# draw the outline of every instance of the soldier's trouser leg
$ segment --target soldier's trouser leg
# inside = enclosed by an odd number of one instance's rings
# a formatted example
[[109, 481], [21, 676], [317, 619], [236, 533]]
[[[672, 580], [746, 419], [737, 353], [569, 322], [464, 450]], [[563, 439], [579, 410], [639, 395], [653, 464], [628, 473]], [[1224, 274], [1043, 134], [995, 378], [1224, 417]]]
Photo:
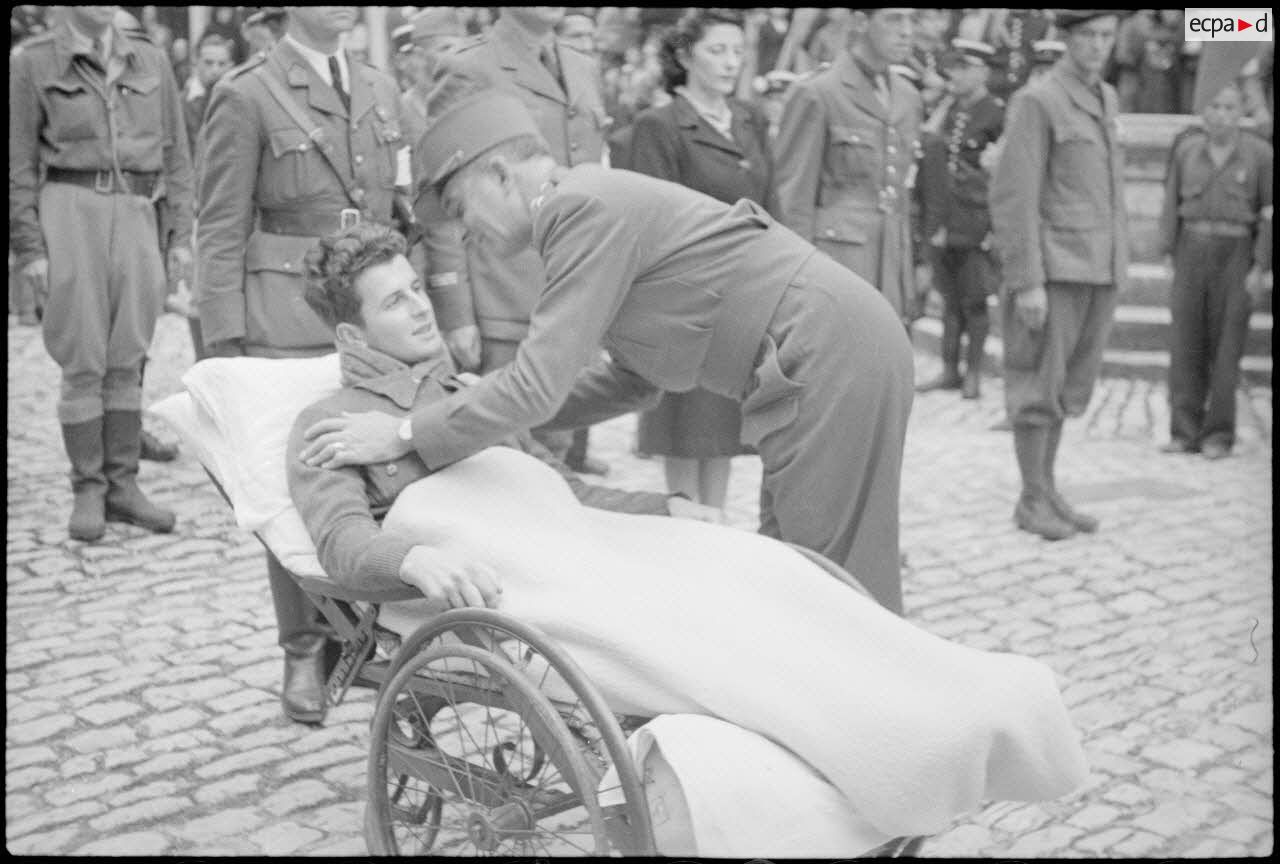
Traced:
[[1184, 232], [1175, 251], [1173, 280], [1170, 295], [1170, 361], [1168, 377], [1171, 438], [1195, 448], [1199, 448], [1208, 384], [1209, 353], [1208, 348], [1208, 286], [1215, 278], [1210, 238]]
[[268, 576], [277, 623], [278, 642], [285, 652], [281, 700], [284, 713], [294, 720], [307, 723], [321, 722], [328, 707], [325, 692], [327, 630], [317, 609], [272, 553], [266, 552]]
[[803, 285], [789, 287], [772, 319], [743, 408], [742, 441], [756, 446], [763, 462], [761, 532], [813, 549], [846, 568], [889, 610], [902, 614], [898, 510], [903, 443], [912, 401], [913, 354], [895, 310], [873, 287], [825, 257], [815, 257], [800, 271]]
[[980, 394], [980, 380], [989, 325], [987, 306], [987, 294], [994, 280], [993, 268], [989, 254], [978, 248], [960, 250], [957, 270], [963, 323], [968, 340], [963, 390], [964, 398], [977, 398]]
[[963, 325], [963, 306], [960, 292], [961, 286], [955, 267], [955, 258], [950, 249], [932, 249], [935, 284], [943, 300], [942, 333], [940, 343], [940, 355], [942, 362], [942, 370], [938, 377], [916, 387], [922, 393], [938, 389], [958, 389], [961, 385], [959, 366]]
[[1239, 379], [1239, 367], [1248, 333], [1251, 302], [1244, 285], [1252, 257], [1251, 238], [1215, 237], [1216, 245], [1217, 278], [1209, 284], [1207, 292], [1208, 344], [1208, 398], [1201, 433], [1201, 442], [1215, 442], [1232, 448], [1235, 440], [1236, 391]]

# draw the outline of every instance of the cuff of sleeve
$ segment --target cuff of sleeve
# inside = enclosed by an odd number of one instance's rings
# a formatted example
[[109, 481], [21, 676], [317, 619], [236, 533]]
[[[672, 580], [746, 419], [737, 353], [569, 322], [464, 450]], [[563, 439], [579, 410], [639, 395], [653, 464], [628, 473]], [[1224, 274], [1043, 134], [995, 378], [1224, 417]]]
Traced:
[[238, 292], [229, 292], [209, 295], [202, 293], [198, 306], [203, 338], [207, 344], [245, 337], [245, 312], [243, 295]]
[[389, 532], [383, 532], [370, 542], [360, 568], [362, 575], [362, 586], [373, 588], [398, 588], [406, 585], [400, 577], [400, 569], [409, 551], [416, 543], [407, 536]]
[[440, 328], [445, 332], [476, 324], [471, 299], [469, 286], [455, 273], [435, 274], [429, 278], [428, 295], [435, 310]]
[[414, 411], [412, 418], [412, 439], [414, 448], [429, 469], [436, 470], [457, 461], [472, 452], [466, 441], [447, 429], [449, 405], [450, 400], [443, 400]]

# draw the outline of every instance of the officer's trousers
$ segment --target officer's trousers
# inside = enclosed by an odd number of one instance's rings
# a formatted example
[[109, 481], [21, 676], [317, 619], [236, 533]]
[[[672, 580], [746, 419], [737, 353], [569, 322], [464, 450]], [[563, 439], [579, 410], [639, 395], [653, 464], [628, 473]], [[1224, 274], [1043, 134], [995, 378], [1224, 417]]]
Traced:
[[761, 533], [812, 549], [848, 569], [886, 609], [903, 613], [899, 549], [899, 490], [904, 439], [913, 397], [913, 351], [894, 308], [873, 286], [822, 254], [813, 255], [786, 290], [770, 322], [743, 405], [742, 442], [756, 447], [762, 460]]
[[140, 411], [142, 402], [141, 369], [165, 296], [165, 273], [158, 246], [155, 207], [146, 197], [126, 194], [102, 194], [73, 184], [47, 183], [40, 190], [39, 215], [49, 261], [48, 294], [43, 303], [43, 338], [47, 351], [63, 371], [57, 412], [61, 424], [77, 424], [102, 416], [104, 411]]
[[1088, 285], [1076, 283], [1049, 283], [1046, 287], [1048, 310], [1046, 321], [1041, 331], [1033, 331], [1025, 326], [1017, 314], [1014, 294], [1007, 291], [1002, 299], [1002, 334], [1004, 341], [1004, 379], [1007, 416], [1013, 425], [1050, 426], [1060, 424], [1066, 417], [1081, 416], [1088, 406], [1102, 363], [1104, 349], [1111, 331], [1118, 292], [1112, 285]]
[[1170, 301], [1171, 320], [1169, 387], [1172, 437], [1197, 446], [1212, 440], [1230, 447], [1235, 439], [1235, 403], [1239, 366], [1247, 336], [1251, 302], [1243, 285], [1252, 260], [1252, 238], [1202, 236], [1185, 231], [1178, 242]]
[[944, 302], [944, 315], [955, 319], [961, 332], [967, 332], [971, 335], [980, 331], [985, 337], [988, 324], [987, 296], [995, 284], [994, 268], [990, 253], [978, 248], [947, 247], [935, 251], [937, 264], [934, 270], [934, 279]]

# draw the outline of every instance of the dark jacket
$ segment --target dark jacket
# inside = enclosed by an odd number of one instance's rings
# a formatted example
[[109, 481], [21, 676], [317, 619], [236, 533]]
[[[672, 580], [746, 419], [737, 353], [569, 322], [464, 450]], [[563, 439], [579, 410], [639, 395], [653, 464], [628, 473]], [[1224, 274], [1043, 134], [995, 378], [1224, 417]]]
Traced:
[[923, 234], [926, 241], [941, 227], [946, 227], [948, 247], [972, 248], [980, 245], [991, 229], [988, 201], [989, 174], [981, 165], [981, 157], [986, 148], [998, 140], [1003, 130], [1004, 106], [1001, 100], [988, 94], [969, 105], [953, 104], [947, 111], [939, 134], [926, 142], [920, 170]]
[[[398, 572], [405, 556], [416, 543], [412, 538], [381, 529], [381, 521], [404, 487], [432, 473], [415, 451], [391, 462], [334, 469], [311, 467], [298, 458], [306, 443], [302, 434], [315, 422], [344, 413], [377, 410], [403, 418], [411, 409], [438, 402], [462, 385], [444, 372], [428, 373], [420, 366], [402, 366], [399, 370], [353, 380], [340, 391], [304, 409], [291, 431], [286, 458], [290, 493], [317, 548], [320, 564], [331, 579], [347, 587], [369, 589], [404, 587]], [[583, 505], [631, 513], [668, 514], [668, 496], [659, 493], [622, 491], [586, 484], [525, 431], [501, 443], [537, 457], [559, 471]], [[351, 365], [344, 362], [344, 370], [351, 378]]]
[[741, 198], [753, 200], [772, 213], [775, 209], [772, 191], [773, 167], [768, 140], [768, 121], [757, 108], [730, 98], [732, 142], [715, 130], [682, 95], [676, 95], [668, 105], [646, 110], [637, 117], [631, 134], [628, 169], [682, 184], [730, 204]]

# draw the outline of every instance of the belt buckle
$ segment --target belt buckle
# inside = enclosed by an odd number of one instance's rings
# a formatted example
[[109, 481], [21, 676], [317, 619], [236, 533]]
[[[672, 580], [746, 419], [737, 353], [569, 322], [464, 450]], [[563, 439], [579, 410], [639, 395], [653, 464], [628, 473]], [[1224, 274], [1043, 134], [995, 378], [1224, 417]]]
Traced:
[[345, 230], [360, 223], [361, 219], [361, 215], [360, 211], [354, 208], [343, 208], [340, 213], [340, 230]]
[[[114, 177], [112, 172], [99, 170], [95, 175], [93, 188], [95, 192], [102, 194], [111, 194], [114, 188]], [[105, 178], [105, 184], [102, 182]]]

